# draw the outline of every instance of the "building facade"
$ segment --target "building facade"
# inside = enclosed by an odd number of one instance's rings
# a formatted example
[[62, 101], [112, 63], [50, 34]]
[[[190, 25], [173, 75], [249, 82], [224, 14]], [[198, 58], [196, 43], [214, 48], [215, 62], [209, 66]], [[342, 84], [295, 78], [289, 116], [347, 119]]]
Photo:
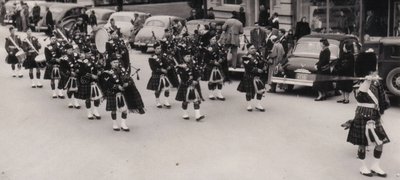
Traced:
[[[267, 13], [267, 16], [277, 12], [279, 15], [280, 28], [289, 29], [295, 28], [296, 22], [305, 17], [314, 31], [333, 32], [337, 32], [345, 25], [347, 32], [362, 37], [366, 34], [373, 36], [393, 36], [395, 27], [400, 26], [400, 0], [311, 0], [207, 0], [209, 7], [213, 7], [215, 16], [223, 19], [231, 17], [231, 11], [239, 11], [240, 6], [244, 8], [246, 13], [246, 26], [253, 26], [255, 22], [259, 22], [260, 12]], [[265, 7], [266, 11], [262, 10]]]

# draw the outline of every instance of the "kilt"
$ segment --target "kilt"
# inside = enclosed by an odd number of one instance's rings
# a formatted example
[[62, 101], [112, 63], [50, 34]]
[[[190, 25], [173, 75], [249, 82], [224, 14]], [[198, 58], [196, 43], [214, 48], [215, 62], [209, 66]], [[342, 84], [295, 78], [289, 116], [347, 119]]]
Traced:
[[77, 98], [76, 96], [76, 98], [84, 100], [90, 99], [91, 84], [90, 83], [84, 84], [80, 83], [78, 86]]
[[336, 89], [346, 92], [350, 93], [351, 92], [353, 91], [353, 81], [351, 80], [349, 81], [338, 81], [336, 84]]
[[[185, 83], [181, 83], [178, 88], [177, 94], [176, 95], [175, 100], [183, 102], [188, 102], [186, 98], [188, 89], [189, 86]], [[197, 90], [201, 99], [203, 99], [201, 91], [200, 84], [197, 84], [196, 86], [196, 90]]]
[[256, 93], [256, 92], [253, 81], [253, 77], [249, 75], [245, 74], [243, 78], [240, 82], [237, 88], [238, 91], [244, 93], [246, 93], [246, 95], [251, 95], [251, 97], [254, 97]]
[[27, 55], [27, 57], [25, 61], [23, 63], [23, 67], [26, 69], [38, 68], [38, 66], [35, 60], [36, 55]]
[[116, 102], [116, 94], [110, 94], [112, 95], [108, 95], [106, 98], [106, 111], [117, 111]]
[[[359, 145], [368, 146], [368, 142], [367, 138], [365, 134], [367, 121], [372, 119], [364, 117], [360, 114], [356, 114], [355, 118], [354, 119], [351, 124], [347, 138], [347, 142], [351, 143], [355, 145]], [[382, 125], [382, 124], [378, 116], [378, 118], [374, 118], [374, 119], [376, 128], [375, 130], [378, 137], [384, 144], [390, 142], [390, 141]], [[379, 119], [377, 120], [375, 120], [375, 119]]]
[[19, 62], [18, 58], [14, 55], [7, 55], [5, 60], [7, 64], [17, 64]]
[[160, 80], [160, 74], [151, 73], [153, 74], [152, 75], [149, 80], [147, 86], [147, 88], [148, 90], [157, 91], [159, 86]]
[[44, 75], [44, 79], [49, 80], [54, 79], [52, 76], [53, 70], [53, 66], [51, 65], [50, 65], [46, 66], [46, 67]]

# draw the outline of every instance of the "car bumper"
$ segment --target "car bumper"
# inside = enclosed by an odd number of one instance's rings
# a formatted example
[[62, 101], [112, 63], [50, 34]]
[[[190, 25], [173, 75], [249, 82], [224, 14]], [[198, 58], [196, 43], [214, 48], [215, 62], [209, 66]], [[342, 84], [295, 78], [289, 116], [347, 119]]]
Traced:
[[148, 43], [134, 42], [134, 45], [140, 47], [146, 47], [144, 46], [150, 47], [154, 47], [154, 43]]

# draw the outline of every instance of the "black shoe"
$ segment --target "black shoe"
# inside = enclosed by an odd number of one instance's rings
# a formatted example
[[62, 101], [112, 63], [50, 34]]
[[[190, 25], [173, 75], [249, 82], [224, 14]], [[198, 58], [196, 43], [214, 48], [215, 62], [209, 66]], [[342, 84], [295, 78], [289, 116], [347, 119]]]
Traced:
[[32, 85], [31, 88], [36, 88], [36, 85]]
[[186, 117], [181, 117], [185, 120], [189, 120], [191, 118], [188, 116]]
[[12, 75], [12, 77], [18, 77], [16, 75]]
[[248, 112], [252, 112], [254, 110], [252, 109], [247, 109]]
[[372, 170], [371, 169], [372, 174], [371, 172], [371, 177], [373, 173], [374, 174], [375, 174], [380, 177], [387, 177], [387, 174], [386, 173], [382, 174], [376, 172]]
[[58, 98], [63, 99], [65, 99], [65, 96], [62, 96], [58, 95]]
[[89, 120], [93, 120], [94, 119], [93, 115], [92, 117], [88, 117]]
[[80, 109], [82, 107], [78, 106], [74, 106], [75, 109]]
[[58, 97], [56, 96], [52, 96], [53, 99], [56, 99]]
[[361, 174], [368, 177], [372, 177], [373, 175], [373, 173], [364, 173], [360, 172], [360, 174]]
[[342, 100], [338, 100], [337, 103], [344, 103], [345, 101], [343, 98]]
[[263, 112], [266, 110], [263, 108], [262, 109], [257, 107], [256, 108], [257, 110]]
[[171, 108], [171, 105], [166, 105], [164, 104], [163, 106], [169, 109]]
[[101, 118], [101, 116], [99, 116], [93, 115], [95, 119], [100, 120]]
[[121, 130], [127, 132], [131, 131], [130, 130], [129, 128], [125, 129], [121, 127]]
[[200, 121], [206, 117], [203, 115], [199, 116], [201, 117], [196, 118], [196, 121]]
[[215, 100], [217, 98], [213, 97], [209, 97], [210, 100]]
[[343, 104], [349, 104], [349, 100], [345, 100], [344, 99]]
[[114, 131], [120, 131], [120, 128], [113, 128]]
[[24, 76], [22, 75], [18, 75], [19, 78], [22, 78]]
[[43, 88], [43, 85], [37, 85], [38, 88]]
[[225, 101], [225, 97], [219, 98], [221, 97], [217, 97], [218, 100]]
[[69, 105], [68, 108], [73, 108], [73, 105]]
[[157, 105], [156, 107], [158, 108], [162, 108], [162, 105]]

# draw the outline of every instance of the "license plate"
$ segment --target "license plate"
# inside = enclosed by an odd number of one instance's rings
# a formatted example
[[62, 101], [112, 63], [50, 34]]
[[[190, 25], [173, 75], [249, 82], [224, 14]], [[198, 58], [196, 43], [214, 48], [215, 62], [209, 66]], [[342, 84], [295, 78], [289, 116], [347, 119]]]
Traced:
[[307, 80], [308, 76], [308, 74], [300, 73], [296, 73], [296, 79]]

